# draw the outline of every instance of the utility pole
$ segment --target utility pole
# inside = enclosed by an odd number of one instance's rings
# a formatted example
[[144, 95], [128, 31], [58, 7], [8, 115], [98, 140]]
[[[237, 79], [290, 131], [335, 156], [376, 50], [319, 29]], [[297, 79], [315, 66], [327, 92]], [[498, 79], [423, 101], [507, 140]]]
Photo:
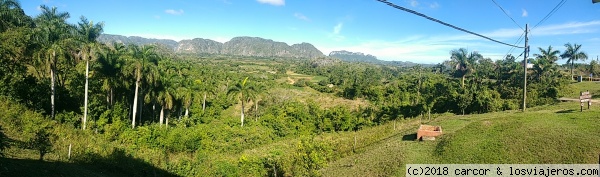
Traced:
[[528, 24], [526, 24], [525, 31], [525, 36], [524, 59], [523, 63], [524, 69], [524, 78], [523, 97], [523, 107], [522, 109], [524, 113], [526, 109], [526, 105], [527, 81], [527, 67], [528, 49], [529, 49], [528, 42]]

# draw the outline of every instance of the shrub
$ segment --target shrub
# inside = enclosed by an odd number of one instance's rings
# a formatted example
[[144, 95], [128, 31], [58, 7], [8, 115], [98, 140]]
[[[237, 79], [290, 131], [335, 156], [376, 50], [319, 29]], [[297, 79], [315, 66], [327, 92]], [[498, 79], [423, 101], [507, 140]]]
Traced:
[[9, 141], [8, 137], [4, 134], [4, 132], [2, 128], [2, 126], [0, 126], [0, 156], [4, 156], [4, 153], [3, 153], [5, 149], [9, 147]]

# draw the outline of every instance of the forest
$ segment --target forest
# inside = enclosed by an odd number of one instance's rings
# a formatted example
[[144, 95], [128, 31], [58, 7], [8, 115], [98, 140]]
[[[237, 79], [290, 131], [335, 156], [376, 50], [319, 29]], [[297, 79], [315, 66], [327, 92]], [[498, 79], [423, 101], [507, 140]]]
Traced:
[[[0, 153], [4, 158], [24, 159], [92, 165], [109, 174], [125, 174], [122, 176], [146, 176], [150, 173], [177, 176], [319, 176], [319, 170], [332, 161], [354, 153], [354, 147], [336, 138], [340, 133], [364, 130], [391, 122], [412, 119], [426, 119], [444, 114], [466, 115], [522, 109], [524, 72], [522, 56], [507, 55], [504, 59], [495, 61], [480, 54], [458, 46], [448, 54], [446, 61], [427, 68], [420, 65], [408, 67], [342, 61], [338, 59], [324, 56], [313, 59], [216, 55], [177, 54], [164, 46], [98, 42], [105, 24], [82, 16], [76, 24], [68, 24], [69, 14], [55, 7], [40, 6], [41, 14], [34, 17], [27, 16], [16, 0], [0, 0]], [[563, 46], [531, 47], [532, 57], [527, 59], [534, 66], [527, 70], [527, 107], [553, 104], [568, 92], [574, 75], [600, 75], [600, 67], [595, 59], [588, 64], [574, 63], [589, 58], [579, 44], [567, 43]], [[367, 141], [375, 141], [385, 136], [385, 132], [374, 132]], [[559, 65], [558, 60], [564, 60], [567, 64]]]

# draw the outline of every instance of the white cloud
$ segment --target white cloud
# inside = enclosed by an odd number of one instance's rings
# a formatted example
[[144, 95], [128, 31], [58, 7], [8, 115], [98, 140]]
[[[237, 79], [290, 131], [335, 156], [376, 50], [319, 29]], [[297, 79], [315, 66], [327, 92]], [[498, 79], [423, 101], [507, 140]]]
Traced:
[[300, 13], [295, 13], [294, 16], [295, 17], [301, 20], [308, 21], [310, 21], [310, 19], [304, 15]]
[[417, 7], [419, 4], [420, 3], [416, 0], [410, 0], [410, 2], [409, 2], [412, 7]]
[[522, 9], [522, 17], [527, 17], [528, 15], [528, 13], [526, 9]]
[[429, 7], [433, 9], [436, 9], [440, 7], [440, 5], [436, 2], [434, 2], [430, 4], [429, 3]]
[[155, 20], [156, 19], [160, 19], [162, 17], [158, 15], [154, 15]]
[[285, 0], [257, 0], [259, 3], [268, 4], [276, 6], [281, 6], [285, 5]]
[[173, 15], [180, 15], [184, 13], [185, 12], [181, 9], [177, 10], [172, 9], [169, 9], [165, 10], [165, 13]]
[[338, 35], [341, 31], [343, 27], [343, 23], [341, 22], [339, 23], [335, 26], [334, 26], [333, 30], [333, 34]]
[[541, 36], [557, 35], [574, 34], [592, 33], [597, 32], [599, 27], [600, 27], [600, 20], [594, 20], [596, 21], [580, 22], [572, 22], [560, 24], [543, 26], [536, 28], [531, 31], [532, 35]]

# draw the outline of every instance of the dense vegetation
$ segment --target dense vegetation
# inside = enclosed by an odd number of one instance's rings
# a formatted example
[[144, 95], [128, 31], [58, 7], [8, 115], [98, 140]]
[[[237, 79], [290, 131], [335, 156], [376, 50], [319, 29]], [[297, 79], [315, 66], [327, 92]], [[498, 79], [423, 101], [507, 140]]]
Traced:
[[[105, 24], [91, 22], [82, 16], [77, 24], [66, 23], [70, 13], [60, 11], [55, 7], [40, 6], [41, 14], [35, 17], [26, 16], [16, 0], [0, 0], [0, 113], [1, 117], [0, 152], [9, 158], [34, 159], [99, 166], [109, 174], [126, 174], [123, 176], [142, 176], [151, 172], [187, 176], [306, 176], [316, 176], [328, 162], [352, 154], [356, 147], [347, 145], [347, 140], [332, 141], [339, 133], [365, 130], [394, 121], [444, 113], [471, 114], [520, 109], [522, 95], [523, 71], [518, 59], [509, 55], [504, 60], [493, 61], [475, 52], [459, 49], [451, 51], [450, 60], [432, 67], [405, 67], [342, 62], [329, 58], [310, 59], [254, 57], [179, 55], [163, 45], [143, 45], [97, 42]], [[563, 95], [568, 94], [569, 73], [556, 64], [560, 53], [550, 47], [546, 50], [539, 47], [539, 53], [532, 60], [535, 66], [528, 71], [527, 107], [552, 104]], [[585, 58], [579, 45], [567, 44], [567, 50], [560, 57], [572, 60]], [[390, 136], [390, 131], [373, 131], [361, 142], [374, 142]], [[597, 73], [597, 62], [590, 65], [577, 65], [579, 71]]]

